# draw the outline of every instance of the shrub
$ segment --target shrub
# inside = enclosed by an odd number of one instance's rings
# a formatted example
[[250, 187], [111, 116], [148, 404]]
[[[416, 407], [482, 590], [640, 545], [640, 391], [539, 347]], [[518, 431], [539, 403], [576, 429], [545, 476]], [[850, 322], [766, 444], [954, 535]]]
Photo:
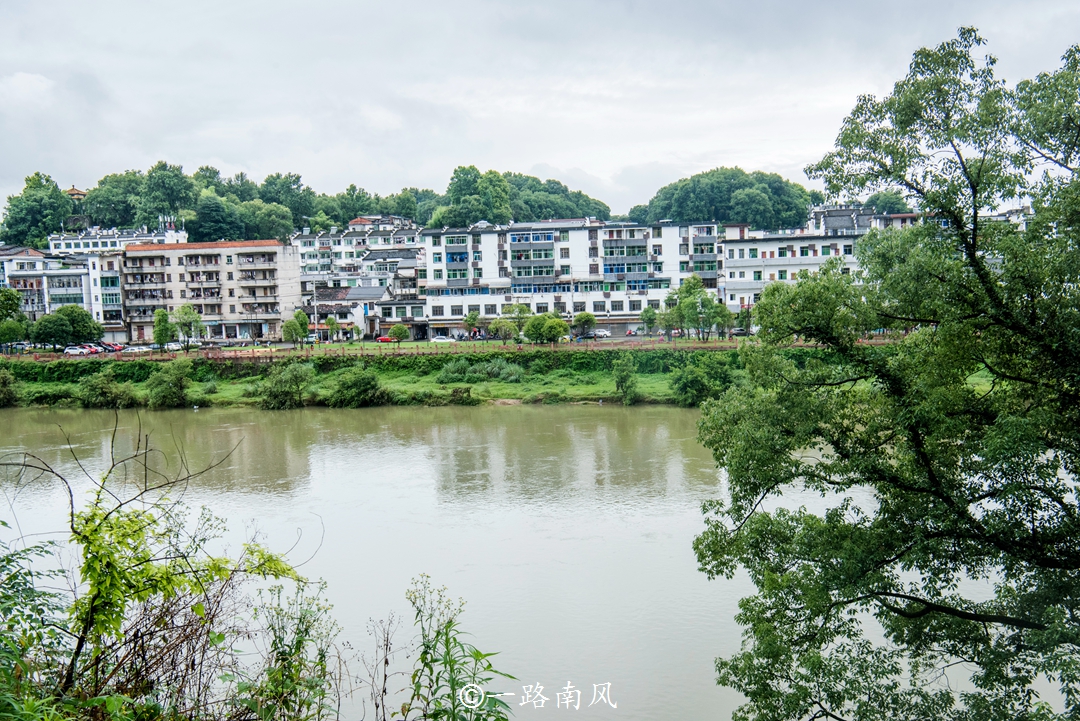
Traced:
[[128, 408], [137, 405], [137, 399], [131, 383], [118, 383], [115, 379], [114, 372], [110, 366], [99, 373], [82, 378], [79, 382], [75, 392], [75, 396], [84, 408], [104, 408], [113, 409]]
[[451, 390], [449, 401], [450, 405], [478, 405], [481, 401], [471, 395], [471, 388], [467, 387], [459, 387]]
[[328, 406], [349, 408], [368, 407], [382, 404], [386, 402], [386, 395], [380, 387], [377, 375], [372, 371], [366, 369], [362, 366], [357, 366], [343, 372], [330, 392], [326, 397], [325, 401]]
[[670, 381], [670, 386], [677, 404], [686, 407], [695, 407], [707, 399], [718, 397], [731, 383], [732, 373], [727, 361], [730, 356], [716, 357], [716, 354], [703, 354], [696, 354], [689, 363], [673, 372]]
[[273, 410], [285, 410], [303, 407], [305, 393], [314, 378], [315, 372], [311, 365], [299, 363], [274, 366], [260, 387], [260, 395], [259, 406], [264, 409]]
[[19, 399], [21, 404], [29, 406], [38, 405], [54, 405], [72, 400], [75, 388], [72, 384], [50, 383], [23, 385], [19, 390]]
[[623, 353], [614, 362], [612, 368], [617, 394], [621, 399], [624, 405], [633, 405], [638, 399], [636, 379], [636, 369], [633, 357], [628, 353]]
[[14, 405], [17, 401], [16, 382], [15, 376], [10, 370], [4, 369], [0, 369], [0, 407], [6, 407]]
[[152, 409], [178, 408], [187, 406], [187, 389], [190, 384], [190, 375], [192, 371], [192, 365], [190, 360], [186, 358], [181, 358], [164, 364], [149, 378], [146, 384], [148, 392], [148, 406]]
[[218, 387], [216, 381], [212, 380], [205, 383], [203, 387], [203, 393], [209, 395], [218, 393]]
[[438, 383], [447, 383], [462, 382], [477, 383], [489, 380], [497, 380], [510, 383], [518, 383], [522, 381], [524, 376], [524, 371], [521, 366], [508, 362], [504, 358], [497, 356], [488, 360], [470, 364], [468, 359], [464, 358], [456, 359], [443, 367], [437, 378]]

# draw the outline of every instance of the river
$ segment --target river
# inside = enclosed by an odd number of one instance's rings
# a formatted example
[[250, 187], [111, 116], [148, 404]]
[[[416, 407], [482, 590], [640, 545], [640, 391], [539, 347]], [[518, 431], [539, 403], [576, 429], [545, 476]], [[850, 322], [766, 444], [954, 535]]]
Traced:
[[[555, 707], [555, 692], [569, 681], [584, 692], [579, 715], [628, 719], [726, 719], [739, 701], [737, 693], [715, 686], [714, 658], [738, 650], [741, 630], [734, 622], [738, 599], [753, 591], [745, 577], [710, 582], [697, 569], [691, 542], [702, 527], [700, 501], [718, 495], [721, 475], [696, 439], [697, 412], [667, 407], [513, 406], [472, 408], [395, 408], [269, 412], [240, 409], [121, 413], [119, 438], [125, 446], [138, 426], [175, 459], [178, 447], [196, 469], [236, 448], [223, 464], [190, 484], [184, 500], [226, 518], [235, 540], [257, 528], [275, 550], [289, 549], [307, 577], [324, 577], [345, 640], [364, 651], [367, 621], [394, 612], [411, 620], [403, 593], [420, 572], [468, 602], [461, 623], [481, 650], [499, 652], [496, 666], [518, 678], [511, 703], [519, 720], [568, 712]], [[113, 412], [20, 409], [1, 411], [3, 452], [30, 450], [74, 477], [78, 471], [62, 433], [91, 474], [105, 465], [114, 418]], [[63, 528], [66, 499], [59, 484], [33, 484], [17, 490], [9, 480], [2, 486], [9, 506], [0, 516], [10, 521], [14, 514], [25, 534]], [[524, 683], [544, 685], [545, 708], [517, 707]], [[605, 705], [588, 706], [595, 684], [609, 683], [617, 710]], [[349, 717], [359, 718], [358, 706], [350, 705]]]

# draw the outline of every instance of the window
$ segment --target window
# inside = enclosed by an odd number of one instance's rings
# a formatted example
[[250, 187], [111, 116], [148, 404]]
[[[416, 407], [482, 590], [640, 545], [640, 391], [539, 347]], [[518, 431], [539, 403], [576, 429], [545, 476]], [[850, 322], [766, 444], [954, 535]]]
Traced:
[[482, 268], [473, 268], [473, 277], [476, 278], [481, 278], [482, 276]]
[[230, 281], [234, 279], [233, 274], [233, 272], [229, 271], [231, 272], [227, 272], [227, 280], [231, 280]]
[[593, 301], [593, 313], [601, 313], [605, 312], [605, 301]]
[[624, 308], [624, 301], [611, 301], [611, 312], [622, 312]]
[[642, 305], [640, 300], [630, 300], [629, 303], [629, 310], [632, 312], [638, 312], [642, 310]]
[[573, 311], [576, 315], [576, 313], [585, 312], [586, 306], [586, 302], [573, 302]]
[[228, 297], [235, 297], [235, 289], [230, 288], [229, 290], [228, 288]]
[[762, 271], [754, 271], [753, 274], [753, 279], [756, 281], [761, 281], [762, 279]]
[[431, 316], [443, 316], [445, 307], [441, 305], [431, 306]]
[[233, 262], [233, 256], [229, 255], [231, 256], [226, 256], [226, 264], [230, 266]]
[[463, 315], [463, 306], [459, 305], [450, 305], [450, 316], [459, 316]]
[[560, 231], [559, 236], [559, 240], [562, 242], [569, 242], [569, 231]]
[[402, 319], [407, 318], [407, 307], [395, 307], [395, 313], [396, 317]]
[[432, 262], [437, 263], [441, 263], [442, 261], [442, 254], [440, 253], [433, 253], [432, 256]]
[[536, 314], [542, 314], [547, 313], [549, 307], [547, 303], [536, 303]]
[[460, 235], [456, 236], [448, 236], [444, 239], [447, 246], [456, 245], [466, 245], [468, 242], [468, 236]]
[[689, 244], [679, 244], [679, 255], [689, 255]]
[[440, 269], [433, 269], [433, 280], [439, 280], [443, 279], [443, 271]]
[[411, 315], [415, 318], [419, 318], [423, 316], [423, 312], [424, 310], [423, 306], [411, 306]]
[[497, 315], [497, 304], [486, 304], [484, 307], [484, 315]]
[[481, 241], [481, 234], [473, 234], [472, 237], [472, 242], [475, 244], [479, 244]]
[[740, 259], [744, 259], [745, 255], [745, 249], [740, 248], [739, 250], [738, 248], [738, 258]]
[[662, 245], [654, 244], [652, 247], [652, 254], [655, 255], [661, 255], [662, 253]]
[[787, 271], [785, 270], [781, 270], [779, 271], [778, 272], [778, 279], [781, 280], [787, 280]]
[[849, 275], [850, 273], [850, 268], [846, 267], [841, 268], [841, 273], [845, 275]]
[[482, 251], [476, 250], [472, 252], [472, 260], [475, 261], [481, 261], [482, 259]]
[[509, 269], [505, 267], [501, 267], [497, 270], [499, 270], [499, 277], [503, 278], [507, 277], [511, 277], [509, 275]]
[[745, 271], [739, 271], [738, 276], [740, 279], [744, 279], [745, 277]]
[[758, 249], [754, 248], [750, 248], [752, 249], [749, 249], [749, 258], [754, 259], [758, 258]]
[[595, 258], [599, 257], [598, 248], [596, 247], [589, 247], [588, 258]]
[[853, 245], [847, 244], [843, 246], [843, 255], [853, 255]]
[[599, 264], [589, 264], [589, 275], [595, 275], [599, 274]]
[[788, 251], [786, 247], [785, 247], [778, 249], [778, 257], [783, 258], [787, 257], [788, 255]]
[[235, 314], [236, 312], [236, 306], [234, 305], [230, 305], [229, 308], [229, 312]]
[[810, 256], [810, 250], [808, 246], [801, 246], [799, 249], [799, 255], [802, 257], [806, 257]]
[[679, 268], [680, 272], [688, 272], [689, 266], [690, 265], [688, 261], [680, 261]]
[[567, 309], [565, 302], [554, 302], [553, 305], [554, 311], [558, 313], [565, 313]]
[[823, 246], [821, 250], [821, 255], [824, 256], [829, 256], [831, 253], [831, 247], [829, 246]]
[[186, 290], [181, 289], [180, 292], [180, 298], [186, 298]]
[[476, 304], [478, 305], [469, 305], [468, 308], [468, 313], [475, 313], [479, 314], [480, 310], [480, 305]]
[[[433, 247], [437, 247], [441, 246], [441, 237], [437, 235], [433, 236], [431, 243]], [[440, 311], [437, 315], [442, 315], [441, 308], [440, 306]]]
[[385, 318], [393, 318], [393, 307], [387, 306], [382, 308], [382, 316]]
[[588, 232], [588, 236], [589, 240], [598, 240], [598, 230], [594, 229], [590, 229]]
[[423, 280], [427, 279], [427, 269], [417, 269], [417, 278]]
[[663, 262], [653, 262], [652, 265], [652, 272], [663, 272]]
[[468, 252], [454, 253], [447, 252], [446, 257], [447, 263], [464, 263], [468, 262]]
[[569, 259], [570, 255], [570, 250], [568, 247], [560, 248], [560, 259]]

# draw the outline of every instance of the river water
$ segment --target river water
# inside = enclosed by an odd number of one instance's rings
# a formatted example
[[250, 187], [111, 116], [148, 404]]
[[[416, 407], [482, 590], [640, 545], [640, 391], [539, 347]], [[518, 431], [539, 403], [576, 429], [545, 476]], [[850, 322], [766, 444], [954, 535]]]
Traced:
[[[273, 548], [289, 552], [307, 577], [324, 577], [345, 639], [361, 650], [368, 648], [367, 621], [394, 612], [412, 621], [403, 593], [421, 572], [468, 602], [461, 623], [481, 650], [499, 652], [496, 666], [520, 679], [500, 685], [520, 720], [562, 714], [629, 719], [727, 719], [740, 697], [714, 684], [714, 658], [737, 651], [741, 632], [734, 622], [738, 599], [753, 591], [745, 577], [710, 582], [697, 570], [691, 542], [703, 527], [699, 503], [719, 493], [720, 473], [696, 439], [697, 412], [666, 407], [511, 406], [474, 408], [307, 409], [291, 412], [215, 409], [120, 414], [120, 446], [126, 446], [138, 427], [174, 459], [181, 448], [191, 468], [200, 468], [234, 450], [222, 465], [191, 482], [184, 501], [228, 519], [230, 536], [237, 540], [257, 528]], [[29, 450], [74, 477], [79, 472], [64, 438], [92, 474], [106, 463], [114, 418], [113, 412], [19, 409], [0, 412], [0, 447], [5, 452]], [[18, 489], [9, 481], [2, 487], [9, 505], [0, 514], [29, 534], [63, 528], [66, 499], [59, 484], [32, 484]], [[570, 682], [583, 692], [580, 710], [555, 709], [556, 692]], [[518, 706], [524, 684], [544, 685], [545, 707]], [[589, 707], [595, 684], [609, 683], [616, 710], [602, 703]], [[361, 716], [355, 703], [348, 716]]]

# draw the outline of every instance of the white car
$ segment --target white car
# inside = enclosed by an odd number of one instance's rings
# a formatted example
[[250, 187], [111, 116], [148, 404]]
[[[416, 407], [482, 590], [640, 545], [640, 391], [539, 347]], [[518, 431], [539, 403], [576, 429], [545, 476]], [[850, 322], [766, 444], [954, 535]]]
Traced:
[[437, 343], [443, 343], [454, 342], [454, 339], [448, 336], [433, 336], [430, 342]]
[[183, 345], [177, 342], [170, 342], [165, 345], [165, 350], [169, 352], [178, 352], [184, 349]]
[[607, 338], [611, 337], [611, 331], [605, 329], [598, 328], [594, 330], [594, 334], [596, 338]]
[[63, 350], [64, 355], [79, 356], [88, 355], [91, 353], [88, 349], [78, 346], [69, 346]]
[[146, 345], [134, 345], [125, 347], [121, 352], [123, 354], [139, 354], [150, 353], [152, 349]]

